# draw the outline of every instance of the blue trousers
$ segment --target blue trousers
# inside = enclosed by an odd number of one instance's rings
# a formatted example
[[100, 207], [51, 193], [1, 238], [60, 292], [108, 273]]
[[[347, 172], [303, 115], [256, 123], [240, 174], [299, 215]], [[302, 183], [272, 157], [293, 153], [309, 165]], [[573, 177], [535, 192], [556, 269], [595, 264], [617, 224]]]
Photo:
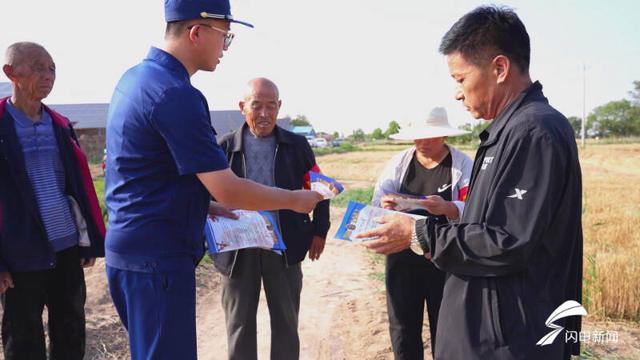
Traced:
[[188, 271], [164, 273], [160, 272], [148, 273], [123, 270], [107, 266], [106, 270], [112, 299], [122, 322], [129, 334], [130, 350], [132, 360], [163, 359], [172, 360], [179, 359], [184, 360], [197, 359], [196, 327], [195, 318], [195, 269]]

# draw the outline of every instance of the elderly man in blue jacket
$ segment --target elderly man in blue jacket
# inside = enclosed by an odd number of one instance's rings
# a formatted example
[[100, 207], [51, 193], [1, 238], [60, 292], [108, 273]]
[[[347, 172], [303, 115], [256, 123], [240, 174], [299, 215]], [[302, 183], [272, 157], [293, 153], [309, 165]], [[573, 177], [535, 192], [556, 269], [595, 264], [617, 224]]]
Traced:
[[22, 42], [11, 45], [7, 50], [3, 71], [12, 82], [13, 92], [12, 97], [0, 99], [0, 292], [3, 304], [2, 335], [5, 359], [46, 359], [46, 350], [42, 321], [43, 307], [47, 306], [49, 318], [50, 359], [83, 359], [85, 350], [85, 318], [84, 307], [86, 294], [83, 267], [93, 266], [96, 257], [104, 255], [104, 238], [105, 228], [87, 163], [68, 119], [42, 104], [52, 89], [55, 79], [55, 65], [49, 53], [36, 43]]
[[456, 99], [461, 101], [474, 118], [490, 120], [490, 125], [480, 135], [481, 142], [475, 157], [466, 208], [458, 223], [438, 224], [431, 218], [416, 221], [399, 217], [382, 220], [388, 224], [361, 236], [376, 236], [380, 239], [368, 243], [368, 247], [380, 253], [394, 253], [414, 244], [429, 253], [435, 266], [447, 273], [437, 332], [435, 359], [566, 359], [579, 354], [579, 344], [562, 335], [555, 338], [563, 330], [580, 331], [580, 316], [562, 316], [549, 328], [545, 323], [556, 308], [574, 307], [574, 314], [585, 312], [580, 310], [582, 277], [581, 174], [574, 133], [566, 118], [550, 105], [539, 82], [533, 82], [529, 74], [530, 44], [528, 33], [515, 12], [507, 8], [488, 6], [475, 9], [458, 20], [444, 36], [439, 50], [447, 57], [450, 75], [459, 84]]
[[[317, 260], [323, 251], [326, 235], [330, 227], [329, 212], [329, 200], [318, 203], [314, 210], [312, 220], [308, 215], [286, 210], [274, 211], [273, 215], [277, 220], [287, 249], [281, 254], [262, 249], [247, 249], [217, 254], [213, 258], [215, 266], [224, 276], [223, 281], [222, 302], [226, 317], [229, 352], [229, 359], [257, 359], [256, 318], [261, 285], [264, 285], [271, 321], [271, 358], [285, 360], [299, 358], [298, 318], [302, 280], [301, 262], [309, 251], [310, 260]], [[319, 172], [313, 152], [305, 138], [288, 131], [275, 124], [281, 104], [278, 88], [270, 79], [257, 78], [250, 81], [244, 99], [238, 104], [245, 117], [245, 124], [239, 129], [221, 138], [220, 143], [228, 159], [231, 169], [237, 176], [249, 179], [267, 186], [293, 190], [309, 186], [309, 171]]]

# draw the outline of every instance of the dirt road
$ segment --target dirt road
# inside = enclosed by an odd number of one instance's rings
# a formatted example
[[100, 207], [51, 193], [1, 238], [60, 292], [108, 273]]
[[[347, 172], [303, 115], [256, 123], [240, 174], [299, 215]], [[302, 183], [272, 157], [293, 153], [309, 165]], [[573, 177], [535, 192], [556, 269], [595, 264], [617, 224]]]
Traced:
[[[356, 244], [329, 239], [324, 253], [319, 261], [313, 262], [306, 260], [303, 264], [304, 282], [302, 294], [299, 326], [301, 346], [301, 359], [320, 359], [324, 360], [361, 359], [373, 360], [392, 359], [388, 330], [383, 278], [384, 265], [379, 257], [375, 257]], [[87, 293], [87, 359], [95, 360], [118, 359], [129, 359], [127, 336], [118, 318], [109, 296], [104, 269], [104, 263], [101, 259], [95, 267], [86, 271]], [[197, 317], [199, 358], [207, 360], [226, 360], [227, 351], [224, 318], [220, 303], [220, 277], [214, 270], [212, 264], [203, 264], [197, 271], [197, 294], [198, 308]], [[592, 359], [615, 355], [615, 359], [640, 358], [640, 330], [637, 325], [623, 322], [594, 323], [587, 321], [584, 328], [588, 331], [613, 330], [619, 332], [619, 341], [601, 346], [587, 343], [587, 350]], [[260, 359], [269, 359], [270, 341], [269, 318], [265, 299], [262, 295], [258, 311], [258, 350]], [[344, 210], [332, 208], [332, 228], [330, 236], [334, 234]], [[425, 348], [425, 358], [430, 359], [428, 329], [426, 325], [423, 330]]]
[[[383, 285], [376, 273], [380, 271], [380, 264], [361, 247], [353, 244], [329, 239], [324, 253], [319, 261], [313, 262], [307, 260], [303, 263], [304, 283], [302, 292], [299, 328], [301, 347], [301, 359], [392, 359], [387, 330], [386, 311]], [[199, 356], [203, 359], [225, 359], [227, 346], [225, 334], [224, 319], [220, 304], [219, 279], [217, 275], [210, 277], [205, 275], [212, 273], [211, 266], [204, 266], [199, 273], [202, 282], [198, 297], [198, 338]], [[270, 343], [270, 332], [269, 319], [266, 301], [262, 295], [258, 312], [258, 350], [260, 359], [269, 359]], [[333, 209], [332, 215], [334, 227], [338, 225], [344, 210]]]
[[[356, 244], [329, 239], [321, 260], [314, 262], [307, 260], [303, 263], [304, 283], [302, 293], [299, 326], [301, 346], [301, 359], [392, 359], [387, 323], [386, 306], [382, 279], [383, 263]], [[87, 284], [88, 290], [87, 313], [88, 343], [87, 359], [128, 359], [127, 339], [109, 298], [102, 261], [95, 268], [87, 271]], [[204, 264], [198, 269], [197, 300], [198, 351], [200, 359], [211, 360], [226, 359], [227, 349], [224, 316], [220, 303], [220, 278], [211, 264]], [[265, 299], [262, 295], [258, 311], [258, 350], [260, 359], [269, 359], [270, 343], [269, 317]], [[333, 208], [332, 213], [333, 226], [330, 235], [334, 233], [344, 210]]]

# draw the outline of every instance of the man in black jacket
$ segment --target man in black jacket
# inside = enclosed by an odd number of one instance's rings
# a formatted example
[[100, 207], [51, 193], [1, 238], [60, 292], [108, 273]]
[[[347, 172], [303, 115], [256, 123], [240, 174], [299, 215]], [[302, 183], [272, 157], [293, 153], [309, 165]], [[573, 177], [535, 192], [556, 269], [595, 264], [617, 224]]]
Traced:
[[[462, 17], [444, 36], [439, 50], [447, 56], [450, 74], [459, 85], [456, 96], [474, 117], [492, 121], [489, 127], [480, 134], [481, 143], [476, 155], [466, 206], [459, 223], [440, 225], [430, 219], [415, 221], [396, 217], [381, 220], [387, 224], [362, 236], [379, 236], [367, 246], [378, 253], [393, 253], [405, 248], [413, 242], [421, 246], [437, 267], [447, 273], [443, 298], [439, 316], [435, 357], [439, 359], [567, 359], [579, 353], [579, 342], [570, 340], [561, 330], [580, 331], [580, 316], [558, 316], [553, 328], [545, 326], [545, 321], [554, 310], [569, 300], [580, 302], [582, 277], [581, 174], [573, 131], [565, 117], [548, 104], [539, 82], [532, 82], [529, 75], [530, 44], [525, 27], [512, 10], [498, 7], [480, 7]], [[573, 302], [574, 313], [585, 311]]]
[[[310, 260], [318, 260], [324, 248], [326, 235], [330, 226], [329, 217], [329, 201], [321, 201], [315, 208], [312, 222], [307, 214], [301, 214], [286, 210], [272, 211], [278, 223], [287, 249], [282, 254], [260, 249], [247, 249], [214, 255], [213, 259], [216, 267], [224, 276], [223, 281], [222, 302], [226, 317], [229, 352], [229, 359], [257, 359], [256, 316], [261, 285], [263, 281], [271, 319], [271, 359], [299, 359], [299, 342], [297, 330], [302, 280], [301, 262], [309, 251]], [[246, 95], [239, 105], [246, 121], [242, 128], [221, 138], [220, 143], [226, 154], [231, 168], [237, 176], [247, 178], [264, 185], [293, 190], [308, 186], [309, 171], [320, 172], [313, 153], [305, 138], [278, 127], [276, 121], [281, 104], [277, 87], [272, 81], [264, 78], [250, 80]]]

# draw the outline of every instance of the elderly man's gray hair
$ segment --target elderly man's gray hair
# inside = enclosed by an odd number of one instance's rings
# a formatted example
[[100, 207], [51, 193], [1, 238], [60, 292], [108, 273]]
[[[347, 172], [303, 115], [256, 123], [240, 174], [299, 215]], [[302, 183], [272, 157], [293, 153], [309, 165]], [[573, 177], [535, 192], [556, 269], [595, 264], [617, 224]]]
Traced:
[[28, 42], [17, 42], [13, 44], [8, 47], [5, 53], [5, 63], [12, 66], [19, 64], [25, 61], [25, 56], [34, 50], [38, 50], [48, 54], [47, 50], [41, 45], [33, 42]]

